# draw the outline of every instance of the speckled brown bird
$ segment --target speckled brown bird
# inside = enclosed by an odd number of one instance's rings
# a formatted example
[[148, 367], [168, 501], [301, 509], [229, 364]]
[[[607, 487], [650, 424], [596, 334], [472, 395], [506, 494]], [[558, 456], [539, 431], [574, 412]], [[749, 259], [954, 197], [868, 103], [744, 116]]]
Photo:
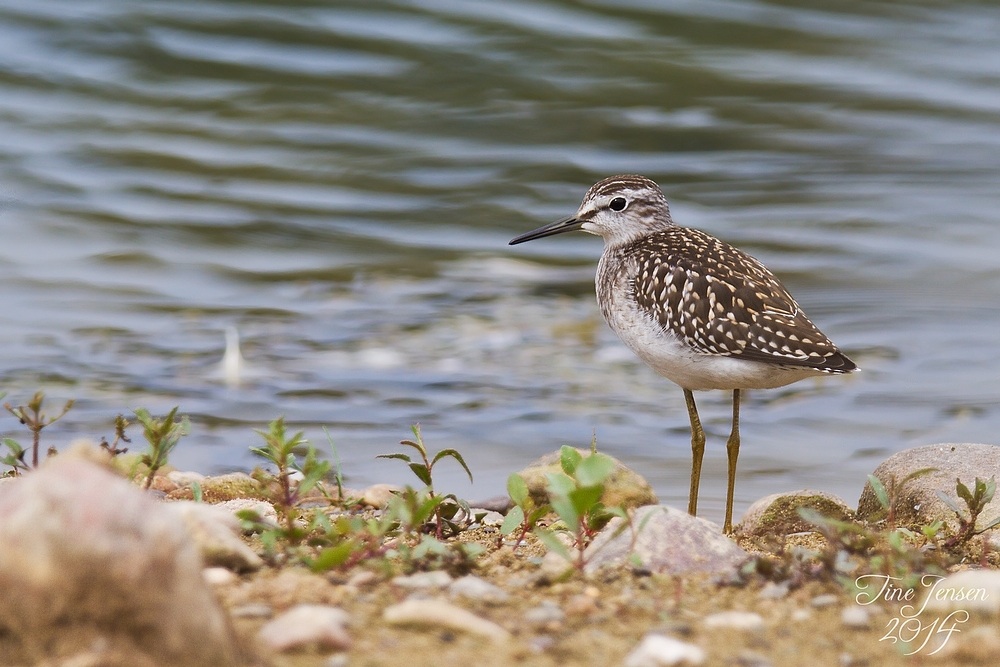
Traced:
[[602, 237], [606, 245], [596, 273], [597, 300], [606, 321], [624, 343], [646, 364], [683, 389], [692, 431], [692, 463], [688, 513], [696, 514], [705, 438], [692, 391], [717, 389], [733, 391], [733, 426], [727, 442], [728, 482], [724, 531], [731, 532], [736, 469], [740, 444], [739, 413], [741, 390], [780, 387], [814, 375], [851, 373], [858, 367], [811, 322], [779, 280], [756, 258], [704, 232], [674, 224], [666, 199], [658, 184], [640, 175], [618, 175], [599, 181], [587, 192], [576, 214], [514, 238], [510, 245], [579, 229]]

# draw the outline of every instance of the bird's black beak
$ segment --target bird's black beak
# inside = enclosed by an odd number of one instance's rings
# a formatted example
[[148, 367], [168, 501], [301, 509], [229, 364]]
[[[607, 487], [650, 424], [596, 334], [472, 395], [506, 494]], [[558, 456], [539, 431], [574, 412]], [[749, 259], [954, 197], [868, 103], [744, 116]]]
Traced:
[[536, 239], [581, 229], [585, 221], [579, 219], [574, 216], [570, 216], [556, 221], [516, 237], [509, 242], [509, 245], [514, 245]]

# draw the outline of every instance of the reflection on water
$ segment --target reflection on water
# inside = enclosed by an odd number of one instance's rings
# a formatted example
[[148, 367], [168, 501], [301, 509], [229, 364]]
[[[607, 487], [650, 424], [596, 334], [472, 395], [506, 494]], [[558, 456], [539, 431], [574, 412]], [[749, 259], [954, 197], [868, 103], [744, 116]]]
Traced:
[[[856, 498], [865, 475], [887, 452], [943, 440], [991, 441], [998, 425], [998, 235], [1000, 128], [1000, 7], [968, 1], [935, 7], [868, 1], [843, 8], [798, 8], [775, 2], [587, 3], [356, 3], [148, 2], [12, 0], [0, 8], [0, 307], [5, 343], [0, 349], [0, 388], [18, 402], [40, 387], [54, 400], [77, 397], [77, 407], [47, 435], [55, 442], [110, 433], [114, 413], [138, 406], [164, 411], [177, 404], [192, 418], [193, 433], [175, 454], [176, 464], [209, 472], [249, 467], [253, 428], [282, 413], [324, 447], [327, 426], [351, 484], [405, 480], [405, 471], [373, 461], [419, 422], [431, 447], [459, 447], [478, 477], [470, 490], [458, 468], [443, 482], [477, 498], [499, 493], [507, 473], [562, 443], [587, 444], [595, 431], [600, 446], [646, 473], [665, 501], [684, 504], [688, 468], [687, 427], [681, 392], [634, 361], [598, 318], [591, 282], [601, 243], [582, 234], [510, 250], [509, 237], [574, 210], [589, 184], [615, 172], [642, 172], [663, 184], [679, 223], [703, 228], [757, 255], [782, 277], [816, 322], [864, 368], [862, 374], [751, 394], [746, 407], [737, 509], [767, 492], [810, 485]], [[728, 410], [722, 393], [701, 398], [709, 439], [702, 500], [710, 516], [721, 519]], [[247, 372], [243, 384], [228, 386], [219, 367], [229, 326], [239, 330]]]

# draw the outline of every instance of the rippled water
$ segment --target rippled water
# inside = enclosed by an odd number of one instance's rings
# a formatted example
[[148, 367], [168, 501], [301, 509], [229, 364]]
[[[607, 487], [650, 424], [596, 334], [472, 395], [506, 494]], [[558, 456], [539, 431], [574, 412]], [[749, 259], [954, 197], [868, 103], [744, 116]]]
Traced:
[[[825, 3], [682, 1], [469, 3], [462, 0], [374, 3], [145, 2], [8, 0], [0, 8], [0, 384], [16, 402], [43, 388], [53, 402], [74, 396], [78, 406], [46, 436], [52, 442], [110, 433], [113, 415], [139, 405], [162, 412], [179, 403], [194, 429], [173, 457], [176, 465], [211, 472], [251, 467], [252, 429], [282, 413], [321, 445], [327, 426], [351, 484], [408, 480], [405, 467], [372, 457], [392, 450], [418, 420], [431, 447], [459, 447], [477, 476], [470, 489], [457, 468], [440, 468], [442, 486], [474, 498], [500, 493], [507, 473], [563, 443], [587, 445], [595, 431], [600, 447], [647, 474], [664, 501], [684, 505], [689, 467], [687, 424], [681, 391], [638, 364], [599, 320], [591, 282], [601, 241], [582, 234], [508, 248], [512, 236], [574, 211], [590, 183], [614, 172], [641, 172], [662, 183], [679, 223], [700, 227], [754, 253], [780, 275], [815, 321], [865, 369], [860, 374], [752, 394], [745, 406], [737, 511], [763, 493], [811, 485], [856, 499], [867, 472], [885, 455], [911, 445], [950, 440], [993, 441], [999, 425], [1000, 237], [1000, 9], [989, 2]], [[709, 438], [702, 504], [710, 518], [722, 518], [728, 400], [720, 391], [700, 398]], [[226, 386], [219, 370], [227, 327], [238, 328], [248, 369], [240, 386]], [[11, 417], [0, 428], [19, 433]]]

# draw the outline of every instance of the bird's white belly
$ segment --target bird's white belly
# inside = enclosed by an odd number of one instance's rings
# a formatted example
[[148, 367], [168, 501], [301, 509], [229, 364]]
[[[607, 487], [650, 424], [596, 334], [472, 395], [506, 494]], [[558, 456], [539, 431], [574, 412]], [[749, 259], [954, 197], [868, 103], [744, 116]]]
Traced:
[[619, 299], [619, 304], [630, 304], [607, 314], [608, 323], [622, 341], [644, 362], [660, 374], [683, 388], [695, 390], [724, 389], [759, 389], [780, 387], [820, 373], [813, 369], [743, 360], [734, 357], [700, 353], [694, 350], [674, 335], [666, 331], [631, 303], [630, 299]]

